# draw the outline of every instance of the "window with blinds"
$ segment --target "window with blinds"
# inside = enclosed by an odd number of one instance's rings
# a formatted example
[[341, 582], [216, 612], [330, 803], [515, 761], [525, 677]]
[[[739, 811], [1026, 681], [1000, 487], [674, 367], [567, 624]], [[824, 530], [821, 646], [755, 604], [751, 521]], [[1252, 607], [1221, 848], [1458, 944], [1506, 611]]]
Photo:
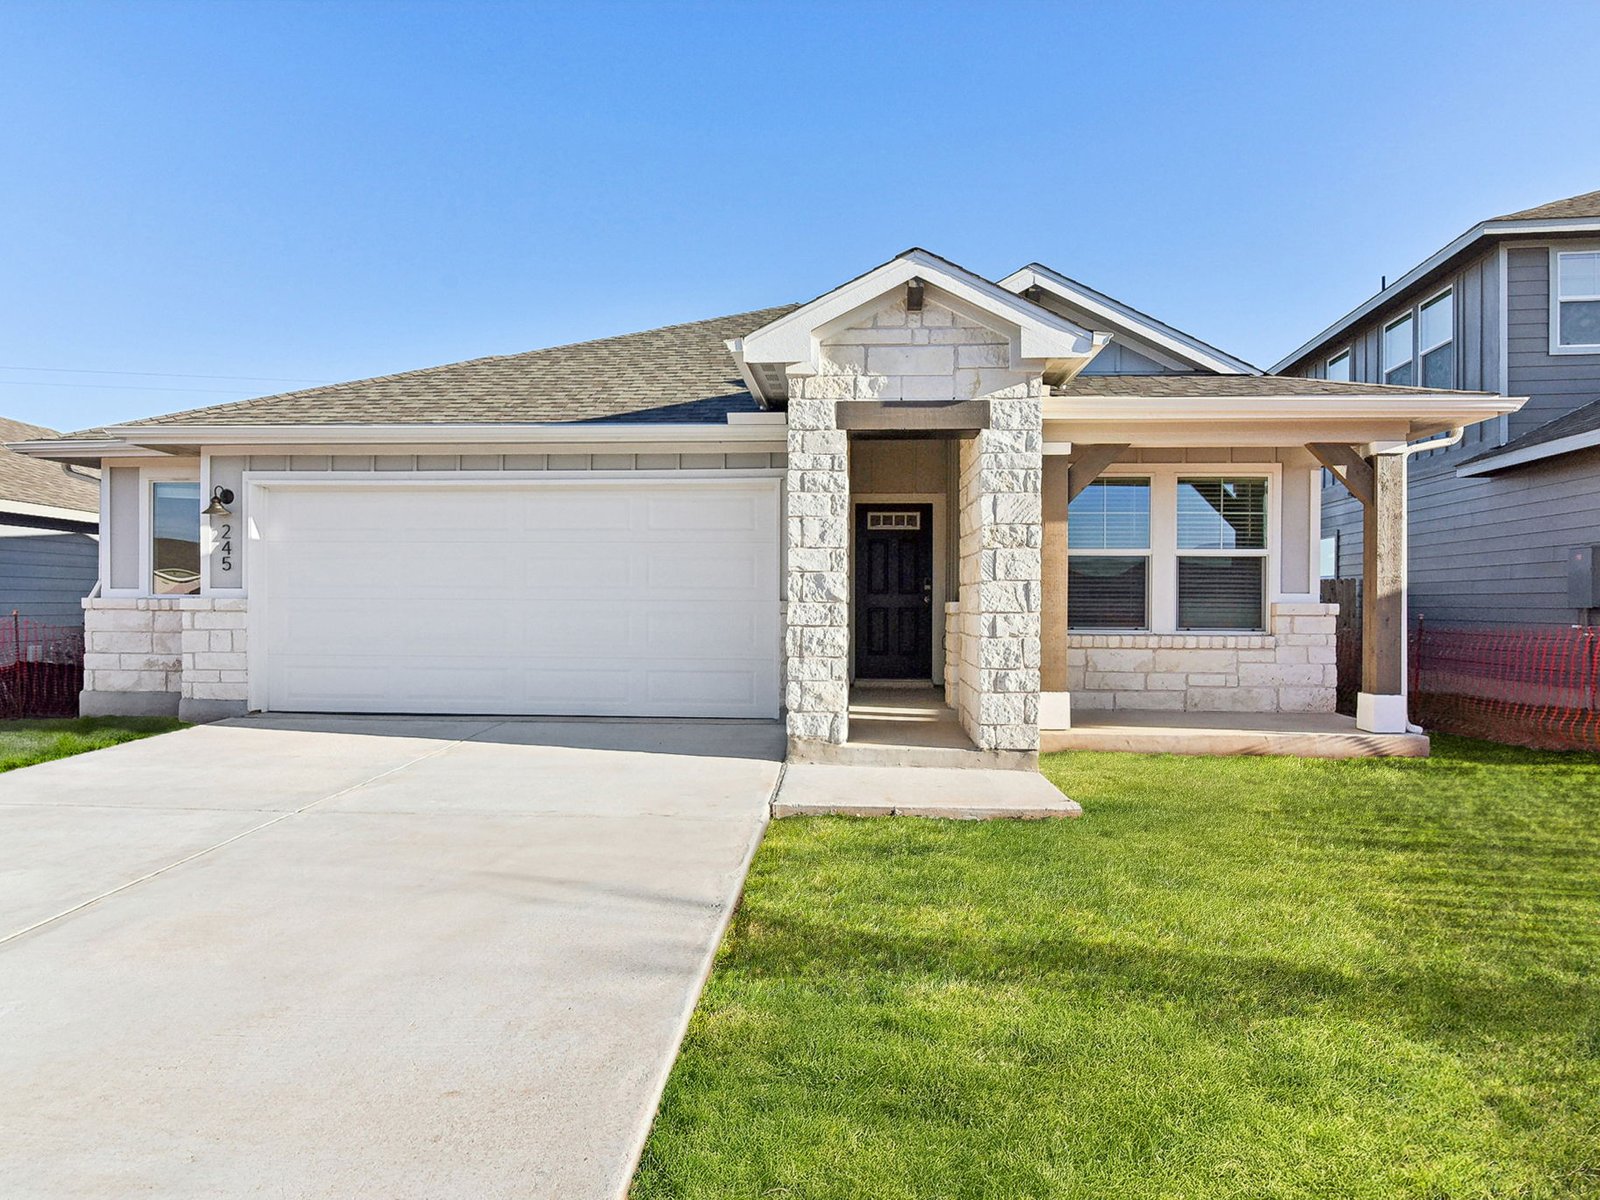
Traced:
[[1069, 573], [1068, 584], [1068, 628], [1090, 630], [1140, 630], [1149, 628], [1149, 561], [1151, 529], [1150, 480], [1137, 478], [1113, 478], [1094, 481], [1070, 502], [1068, 518]]
[[1263, 629], [1267, 551], [1267, 485], [1265, 479], [1179, 478], [1177, 486], [1177, 628], [1181, 630], [1256, 630]]

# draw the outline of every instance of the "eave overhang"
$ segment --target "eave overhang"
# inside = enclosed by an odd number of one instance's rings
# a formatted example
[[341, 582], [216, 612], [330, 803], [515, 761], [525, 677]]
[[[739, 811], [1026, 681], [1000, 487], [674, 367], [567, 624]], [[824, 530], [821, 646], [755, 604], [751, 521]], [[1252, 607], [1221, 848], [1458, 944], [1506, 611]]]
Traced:
[[1047, 441], [1120, 442], [1143, 447], [1285, 446], [1320, 441], [1390, 447], [1517, 411], [1526, 400], [1486, 394], [1452, 394], [1441, 396], [1257, 396], [1245, 398], [1053, 396], [1043, 402]]

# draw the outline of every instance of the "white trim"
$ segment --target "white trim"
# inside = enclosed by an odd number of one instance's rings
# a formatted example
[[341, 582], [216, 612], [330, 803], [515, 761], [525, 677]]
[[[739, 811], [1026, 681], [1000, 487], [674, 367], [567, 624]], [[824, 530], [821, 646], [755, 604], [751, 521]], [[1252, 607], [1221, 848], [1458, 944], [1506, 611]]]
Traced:
[[1110, 341], [1109, 334], [1095, 333], [1021, 298], [1009, 290], [921, 249], [912, 249], [756, 330], [744, 336], [741, 347], [746, 361], [753, 364], [780, 364], [799, 374], [813, 374], [819, 369], [820, 343], [831, 325], [848, 322], [859, 311], [915, 277], [941, 293], [937, 302], [959, 309], [964, 305], [1011, 328], [1013, 365], [1064, 360], [1087, 361]]
[[[1387, 386], [1421, 387], [1417, 380], [1417, 326], [1416, 311], [1414, 307], [1395, 316], [1381, 325], [1379, 336], [1380, 379]], [[1402, 323], [1410, 323], [1410, 354], [1406, 359], [1390, 363], [1388, 359], [1388, 333]], [[1412, 379], [1404, 384], [1389, 384], [1388, 379], [1390, 373], [1408, 365], [1412, 367]]]
[[1505, 452], [1496, 453], [1457, 468], [1456, 477], [1472, 477], [1490, 474], [1517, 466], [1540, 461], [1576, 451], [1600, 447], [1600, 428]]
[[1186, 365], [1202, 367], [1223, 374], [1261, 375], [1261, 370], [1244, 360], [1227, 353], [1039, 263], [1032, 263], [999, 280], [999, 286], [1020, 294], [1035, 285], [1108, 324], [1116, 325], [1177, 357]]
[[[1146, 550], [1079, 550], [1079, 556], [1144, 556], [1148, 558], [1147, 629], [1081, 629], [1067, 633], [1098, 635], [1139, 634], [1189, 636], [1271, 636], [1272, 604], [1305, 600], [1305, 594], [1283, 592], [1282, 577], [1283, 465], [1279, 463], [1228, 463], [1118, 463], [1106, 468], [1097, 478], [1146, 478], [1150, 480], [1150, 547]], [[1267, 483], [1267, 545], [1264, 550], [1192, 549], [1180, 550], [1177, 545], [1177, 484], [1180, 477], [1195, 478], [1260, 479]], [[1253, 630], [1228, 630], [1177, 629], [1177, 561], [1179, 557], [1259, 557], [1265, 561], [1262, 603], [1263, 627]], [[1074, 555], [1069, 545], [1068, 560]]]
[[99, 524], [99, 512], [36, 504], [0, 498], [0, 514], [8, 513], [23, 516], [28, 516], [92, 524]]
[[[262, 472], [245, 468], [239, 490], [246, 499], [244, 536], [250, 543], [245, 558], [245, 589], [224, 593], [234, 598], [249, 597], [246, 620], [247, 710], [266, 711], [266, 631], [270, 592], [263, 585], [266, 568], [260, 533], [270, 513], [270, 494], [276, 490], [311, 490], [337, 484], [341, 488], [393, 487], [398, 484], [440, 488], [456, 487], [538, 489], [586, 487], [645, 479], [654, 484], [703, 485], [707, 483], [767, 481], [775, 496], [780, 515], [783, 511], [783, 469], [764, 468], [707, 470], [530, 472]], [[785, 540], [781, 526], [775, 533], [777, 578], [773, 586], [781, 607], [784, 588]], [[785, 626], [780, 619], [774, 655], [781, 662]], [[773, 711], [781, 711], [784, 681], [780, 670]]]
[[[144, 598], [171, 598], [191, 593], [156, 593], [153, 588], [153, 485], [159, 483], [192, 483], [200, 486], [199, 468], [155, 467], [140, 467], [139, 475], [139, 586], [132, 590], [107, 590], [107, 595], [132, 595]], [[202, 581], [204, 569], [204, 559], [202, 555]], [[204, 507], [204, 497], [200, 507]]]
[[1600, 243], [1576, 242], [1564, 246], [1552, 245], [1548, 248], [1549, 260], [1549, 281], [1548, 285], [1549, 317], [1548, 330], [1549, 354], [1553, 356], [1582, 355], [1600, 355], [1600, 342], [1568, 344], [1559, 341], [1559, 310], [1563, 299], [1579, 302], [1600, 301], [1600, 294], [1569, 297], [1560, 297], [1560, 260], [1567, 255], [1600, 253]]
[[[1509, 246], [1502, 242], [1497, 249], [1498, 291], [1498, 327], [1499, 349], [1498, 392], [1504, 396], [1510, 393], [1509, 377]], [[1509, 414], [1501, 414], [1496, 420], [1496, 434], [1499, 442], [1502, 446], [1509, 438]]]
[[849, 639], [847, 674], [851, 682], [855, 681], [857, 604], [856, 599], [856, 535], [860, 504], [872, 506], [908, 504], [931, 505], [933, 555], [933, 606], [931, 660], [931, 679], [937, 686], [944, 683], [945, 600], [948, 590], [946, 563], [948, 551], [947, 542], [946, 496], [942, 493], [852, 493], [848, 535], [849, 566], [847, 586], [850, 598], [848, 617]]
[[1600, 232], [1600, 217], [1558, 220], [1523, 219], [1519, 220], [1493, 220], [1479, 223], [1407, 272], [1393, 283], [1346, 314], [1292, 351], [1268, 370], [1268, 374], [1277, 374], [1340, 335], [1352, 325], [1384, 307], [1423, 278], [1480, 239], [1492, 236], [1536, 235], [1555, 233]]
[[194, 445], [419, 444], [548, 445], [640, 443], [653, 444], [701, 443], [710, 441], [730, 443], [773, 443], [783, 440], [776, 423], [736, 424], [595, 424], [532, 425], [466, 424], [138, 425], [112, 427], [111, 433], [123, 440], [118, 444]]

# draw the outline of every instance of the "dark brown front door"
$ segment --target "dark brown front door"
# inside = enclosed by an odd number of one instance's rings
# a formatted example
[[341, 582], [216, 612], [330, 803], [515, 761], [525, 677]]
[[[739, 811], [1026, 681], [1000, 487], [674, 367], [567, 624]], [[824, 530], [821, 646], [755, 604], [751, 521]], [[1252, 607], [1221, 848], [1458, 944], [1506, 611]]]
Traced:
[[931, 505], [859, 505], [856, 516], [856, 676], [860, 679], [926, 679], [931, 677], [932, 633], [932, 576], [933, 550]]

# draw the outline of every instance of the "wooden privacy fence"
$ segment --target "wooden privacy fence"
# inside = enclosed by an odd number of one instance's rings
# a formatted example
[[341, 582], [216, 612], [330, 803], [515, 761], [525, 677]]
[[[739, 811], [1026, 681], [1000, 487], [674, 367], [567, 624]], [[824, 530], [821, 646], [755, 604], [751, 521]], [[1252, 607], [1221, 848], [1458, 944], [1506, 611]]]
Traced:
[[0, 718], [76, 716], [83, 679], [84, 640], [81, 628], [51, 625], [26, 619], [15, 611], [0, 620]]
[[1420, 619], [1413, 630], [1410, 651], [1411, 719], [1428, 729], [1542, 749], [1600, 751], [1600, 632], [1592, 628], [1498, 628], [1437, 626]]
[[1335, 603], [1340, 606], [1336, 622], [1336, 710], [1341, 714], [1354, 715], [1356, 708], [1356, 695], [1360, 688], [1362, 648], [1361, 579], [1324, 579], [1321, 583], [1321, 599], [1323, 603]]

